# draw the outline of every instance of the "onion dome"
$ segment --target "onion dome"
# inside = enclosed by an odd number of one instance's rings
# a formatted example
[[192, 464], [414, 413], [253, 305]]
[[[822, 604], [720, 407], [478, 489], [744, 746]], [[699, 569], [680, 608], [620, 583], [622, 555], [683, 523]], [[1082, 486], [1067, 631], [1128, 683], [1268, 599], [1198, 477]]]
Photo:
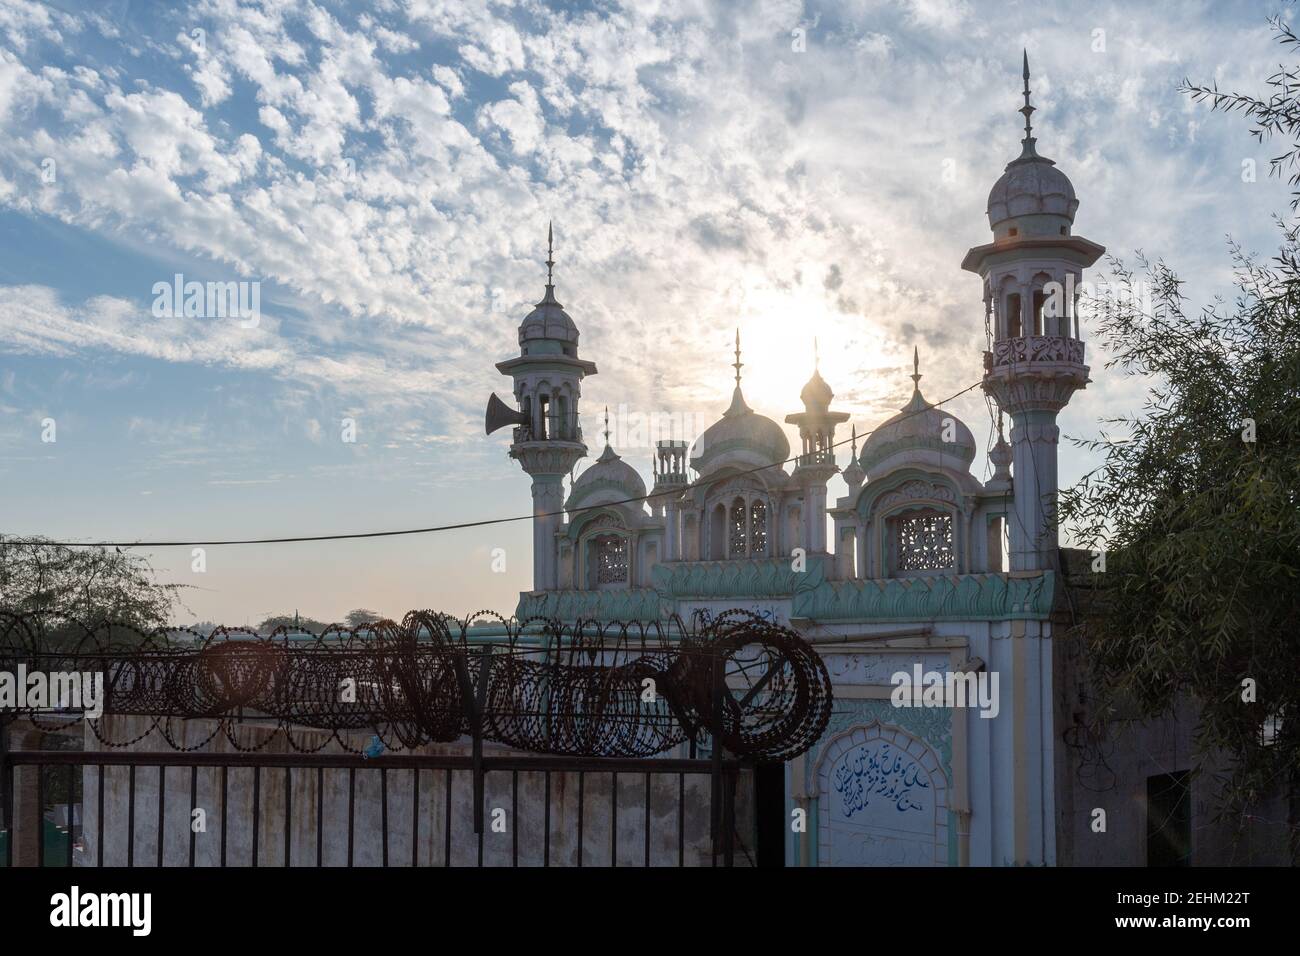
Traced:
[[519, 327], [518, 340], [524, 355], [554, 353], [575, 356], [580, 335], [576, 325], [555, 297], [552, 272], [554, 263], [553, 254], [552, 230], [548, 224], [548, 275], [544, 297], [524, 319]]
[[755, 412], [746, 405], [740, 385], [740, 361], [739, 334], [737, 330], [736, 339], [736, 360], [733, 366], [736, 370], [736, 383], [731, 404], [721, 419], [705, 430], [696, 441], [691, 450], [691, 466], [703, 475], [730, 464], [741, 468], [784, 463], [790, 456], [790, 445], [784, 430], [776, 421]]
[[1039, 228], [1018, 229], [1016, 235], [1067, 233], [1079, 204], [1073, 187], [1067, 176], [1057, 168], [1053, 161], [1037, 154], [1030, 119], [1035, 108], [1030, 105], [1029, 72], [1026, 52], [1023, 72], [1025, 105], [1020, 111], [1025, 117], [1025, 136], [1022, 142], [1022, 154], [1006, 166], [1005, 171], [994, 185], [989, 195], [987, 209], [990, 227], [999, 234], [998, 226], [1011, 220], [1032, 216], [1048, 216], [1056, 218], [1033, 224]]
[[[606, 408], [606, 445], [600, 457], [575, 480], [565, 506], [569, 511], [582, 506], [604, 504], [642, 498], [647, 494], [645, 483], [637, 471], [617, 454], [608, 443], [608, 411]], [[628, 502], [629, 507], [640, 508], [640, 502]]]
[[[964, 470], [968, 470], [976, 455], [977, 445], [970, 429], [950, 412], [939, 409], [926, 401], [919, 390], [919, 355], [914, 349], [914, 390], [910, 400], [900, 411], [876, 428], [864, 443], [858, 463], [869, 476], [887, 462], [891, 467], [907, 460], [924, 461], [951, 467], [954, 459], [961, 462]], [[953, 435], [953, 441], [944, 441], [946, 431]]]

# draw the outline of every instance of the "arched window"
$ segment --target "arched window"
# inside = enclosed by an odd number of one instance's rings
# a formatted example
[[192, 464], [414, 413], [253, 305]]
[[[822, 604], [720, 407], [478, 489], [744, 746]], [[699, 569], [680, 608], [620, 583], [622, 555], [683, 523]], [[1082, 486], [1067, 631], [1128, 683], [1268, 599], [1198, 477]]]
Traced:
[[711, 560], [725, 560], [727, 537], [726, 505], [719, 503], [710, 513], [708, 532], [708, 553]]
[[767, 505], [762, 499], [753, 501], [750, 511], [751, 520], [750, 553], [757, 556], [768, 554], [767, 515]]
[[1018, 337], [1022, 334], [1021, 327], [1021, 298], [1019, 293], [1011, 293], [1006, 298], [1006, 325], [1008, 337]]
[[1033, 334], [1042, 336], [1046, 334], [1044, 315], [1046, 298], [1045, 290], [1041, 289], [1033, 291], [1033, 324], [1034, 322]]
[[893, 531], [893, 547], [896, 570], [901, 573], [910, 573], [950, 569], [955, 566], [952, 515], [934, 510], [904, 512], [890, 521]]
[[736, 498], [731, 508], [729, 519], [729, 543], [728, 554], [733, 557], [747, 555], [747, 515], [744, 499]]
[[593, 540], [595, 552], [595, 583], [597, 587], [627, 583], [629, 570], [628, 561], [627, 540], [621, 535], [608, 534], [596, 536]]

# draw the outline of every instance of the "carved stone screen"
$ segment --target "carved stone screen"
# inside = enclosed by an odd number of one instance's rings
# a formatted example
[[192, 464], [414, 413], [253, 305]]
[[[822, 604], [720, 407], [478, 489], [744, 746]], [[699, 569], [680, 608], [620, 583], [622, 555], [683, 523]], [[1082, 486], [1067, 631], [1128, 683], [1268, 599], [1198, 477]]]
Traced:
[[597, 584], [607, 584], [626, 583], [628, 579], [628, 561], [626, 541], [621, 535], [603, 535], [596, 538], [597, 560]]
[[899, 571], [920, 571], [949, 569], [954, 567], [953, 533], [951, 515], [929, 512], [896, 519], [896, 545], [897, 563]]

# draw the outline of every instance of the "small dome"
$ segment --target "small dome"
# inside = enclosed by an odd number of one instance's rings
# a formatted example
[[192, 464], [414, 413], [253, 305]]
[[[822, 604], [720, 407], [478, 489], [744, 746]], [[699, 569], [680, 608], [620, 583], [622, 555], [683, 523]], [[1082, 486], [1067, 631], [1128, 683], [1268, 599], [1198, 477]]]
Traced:
[[555, 298], [552, 285], [547, 285], [545, 296], [525, 318], [519, 328], [519, 345], [524, 346], [535, 340], [546, 340], [559, 342], [576, 348], [579, 338], [579, 332], [574, 322]]
[[646, 487], [639, 473], [607, 445], [599, 458], [576, 479], [566, 504], [566, 509], [572, 509], [584, 504], [610, 503], [633, 498], [643, 498], [646, 494]]
[[809, 410], [827, 411], [834, 396], [833, 391], [820, 375], [819, 371], [815, 369], [813, 375], [800, 392], [800, 399]]
[[992, 229], [1005, 220], [1030, 215], [1054, 215], [1063, 217], [1072, 223], [1079, 204], [1070, 180], [1051, 160], [1034, 155], [1018, 159], [1009, 164], [990, 192], [988, 200], [988, 217]]
[[696, 441], [691, 451], [691, 466], [702, 473], [732, 462], [734, 453], [740, 456], [739, 464], [760, 465], [782, 463], [791, 456], [789, 442], [782, 427], [771, 419], [756, 413], [746, 405], [739, 384], [734, 390], [732, 403], [722, 418], [703, 432]]
[[[977, 448], [974, 437], [969, 428], [951, 413], [940, 409], [925, 401], [917, 386], [909, 402], [901, 411], [877, 427], [864, 443], [859, 459], [860, 467], [869, 474], [887, 460], [906, 453], [911, 457], [923, 457], [924, 453], [958, 459], [967, 470], [974, 460]], [[946, 442], [944, 436], [949, 419], [953, 422], [954, 441]]]

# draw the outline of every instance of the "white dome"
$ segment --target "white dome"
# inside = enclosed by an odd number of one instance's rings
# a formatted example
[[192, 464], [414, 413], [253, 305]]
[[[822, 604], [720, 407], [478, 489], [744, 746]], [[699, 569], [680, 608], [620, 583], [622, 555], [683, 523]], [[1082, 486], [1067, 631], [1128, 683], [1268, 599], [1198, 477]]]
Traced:
[[783, 428], [771, 419], [756, 413], [746, 405], [739, 386], [734, 390], [732, 403], [721, 419], [713, 424], [700, 435], [691, 450], [691, 466], [701, 473], [712, 471], [729, 464], [745, 467], [782, 463], [790, 457], [790, 445]]
[[[976, 455], [977, 445], [969, 428], [952, 414], [927, 403], [917, 387], [908, 403], [903, 409], [876, 428], [864, 443], [858, 460], [862, 469], [870, 476], [886, 462], [900, 464], [907, 460], [954, 459], [962, 463], [962, 470], [968, 470]], [[952, 423], [953, 442], [943, 441], [950, 419]]]
[[989, 195], [987, 208], [990, 227], [994, 228], [1005, 220], [1031, 215], [1054, 215], [1062, 217], [1072, 223], [1079, 204], [1070, 180], [1051, 160], [1033, 155], [1012, 161], [994, 185]]
[[553, 287], [548, 284], [544, 297], [524, 319], [519, 328], [519, 344], [524, 347], [536, 340], [556, 341], [576, 349], [579, 338], [579, 332], [574, 322], [554, 296]]
[[[585, 470], [575, 481], [565, 507], [570, 510], [579, 507], [645, 497], [647, 492], [644, 481], [636, 470], [626, 462], [607, 444], [602, 454], [593, 465]], [[640, 504], [632, 504], [634, 508]]]

